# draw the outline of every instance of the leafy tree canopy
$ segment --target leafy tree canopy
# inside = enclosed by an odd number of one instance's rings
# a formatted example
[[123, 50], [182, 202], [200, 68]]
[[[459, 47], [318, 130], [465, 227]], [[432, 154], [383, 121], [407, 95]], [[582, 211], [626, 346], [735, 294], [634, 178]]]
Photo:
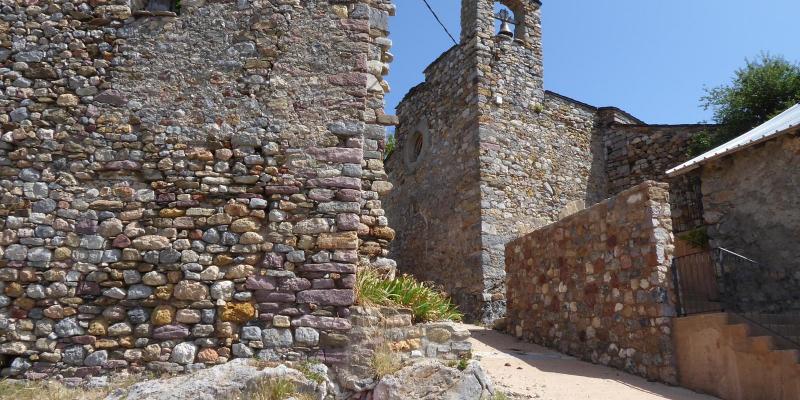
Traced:
[[701, 98], [702, 104], [706, 110], [714, 110], [714, 121], [721, 125], [713, 131], [698, 135], [694, 138], [689, 151], [691, 155], [696, 155], [731, 140], [774, 117], [800, 101], [800, 64], [792, 63], [779, 56], [774, 56], [764, 53], [755, 60], [746, 60], [746, 66], [736, 71], [733, 83], [706, 90], [706, 95]]

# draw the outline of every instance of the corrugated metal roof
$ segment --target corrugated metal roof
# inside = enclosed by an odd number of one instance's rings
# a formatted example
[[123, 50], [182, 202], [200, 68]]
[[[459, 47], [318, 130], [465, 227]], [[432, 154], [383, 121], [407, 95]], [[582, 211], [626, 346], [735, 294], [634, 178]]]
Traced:
[[754, 145], [768, 140], [785, 133], [796, 127], [800, 126], [800, 104], [797, 104], [772, 119], [748, 132], [726, 143], [703, 154], [667, 171], [667, 175], [671, 177], [679, 175], [697, 168], [704, 163], [711, 160], [717, 159]]

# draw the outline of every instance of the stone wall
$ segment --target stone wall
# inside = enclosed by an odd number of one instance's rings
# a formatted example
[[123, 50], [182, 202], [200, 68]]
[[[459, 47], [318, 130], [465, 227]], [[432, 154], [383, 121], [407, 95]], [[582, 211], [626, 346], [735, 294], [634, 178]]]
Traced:
[[506, 262], [508, 277], [508, 304], [507, 329], [517, 337], [550, 347], [582, 359], [622, 369], [635, 374], [669, 383], [677, 382], [671, 334], [672, 319], [675, 315], [670, 270], [673, 248], [667, 185], [648, 181], [594, 206], [509, 243], [506, 249]]
[[800, 161], [800, 139], [795, 135], [789, 134], [711, 162], [702, 167], [702, 186], [704, 213], [712, 248], [725, 248], [757, 261], [760, 268], [734, 269], [732, 263], [728, 264], [729, 282], [736, 286], [726, 288], [733, 296], [729, 300], [750, 311], [765, 309], [797, 309], [800, 305], [800, 295], [797, 290], [800, 280], [800, 251], [797, 245], [797, 239], [800, 235], [800, 217], [796, 211], [800, 205], [800, 178], [793, 167]]
[[348, 330], [356, 267], [365, 264], [390, 265], [386, 248], [394, 235], [383, 212], [380, 196], [391, 188], [383, 169], [384, 126], [396, 121], [383, 113], [384, 76], [390, 59], [387, 20], [395, 7], [387, 0], [289, 1], [184, 1], [180, 16], [144, 13], [122, 1], [0, 1], [0, 290], [0, 352], [11, 362], [4, 375], [61, 373], [78, 376], [124, 367], [175, 371], [257, 354], [265, 359], [327, 357], [319, 336]]
[[444, 285], [470, 319], [491, 322], [505, 313], [503, 248], [508, 241], [555, 220], [566, 210], [576, 210], [601, 199], [605, 181], [601, 158], [592, 157], [602, 151], [602, 139], [593, 134], [596, 108], [544, 91], [542, 86], [541, 27], [538, 1], [503, 1], [521, 19], [515, 39], [497, 37], [494, 31], [491, 1], [464, 0], [462, 4], [462, 42], [448, 51], [425, 70], [426, 81], [412, 90], [399, 106], [398, 148], [386, 165], [395, 188], [387, 199], [387, 212], [401, 235], [391, 248], [401, 270]]
[[376, 354], [392, 354], [400, 363], [412, 359], [425, 357], [453, 362], [458, 360], [471, 358], [470, 332], [463, 327], [451, 322], [437, 322], [413, 324], [410, 310], [383, 307], [379, 308], [358, 306], [352, 308], [351, 322], [353, 327], [348, 335], [329, 336], [322, 339], [340, 347], [339, 360], [335, 362], [337, 377], [342, 388], [356, 393], [371, 389], [376, 382], [373, 362]]
[[688, 154], [690, 140], [696, 135], [714, 128], [714, 125], [657, 125], [612, 123], [606, 126], [603, 133], [606, 150], [606, 172], [608, 179], [607, 196], [615, 195], [646, 180], [664, 181], [670, 183], [670, 197], [673, 214], [673, 223], [675, 232], [685, 232], [702, 226], [702, 206], [699, 177], [697, 173], [688, 174], [674, 178], [668, 178], [664, 172], [692, 158]]
[[440, 57], [438, 61], [426, 69], [426, 82], [413, 89], [398, 107], [398, 117], [404, 122], [396, 129], [397, 147], [386, 163], [394, 188], [386, 197], [386, 210], [394, 228], [403, 233], [392, 244], [392, 258], [397, 261], [399, 269], [420, 279], [439, 282], [456, 299], [462, 310], [471, 313], [479, 309], [479, 297], [483, 290], [483, 279], [481, 270], [479, 166], [477, 156], [478, 143], [476, 99], [467, 66], [472, 62], [461, 47], [454, 47]]

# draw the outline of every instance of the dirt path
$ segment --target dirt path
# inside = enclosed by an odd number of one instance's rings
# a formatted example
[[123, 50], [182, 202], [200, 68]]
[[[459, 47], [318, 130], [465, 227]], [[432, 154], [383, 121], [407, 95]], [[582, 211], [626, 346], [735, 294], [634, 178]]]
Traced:
[[654, 400], [658, 399], [681, 400], [715, 400], [715, 397], [698, 394], [686, 389], [651, 382], [615, 369], [585, 362], [533, 344], [523, 342], [502, 333], [475, 326], [465, 326], [472, 332], [473, 352], [499, 389], [514, 399], [573, 400]]

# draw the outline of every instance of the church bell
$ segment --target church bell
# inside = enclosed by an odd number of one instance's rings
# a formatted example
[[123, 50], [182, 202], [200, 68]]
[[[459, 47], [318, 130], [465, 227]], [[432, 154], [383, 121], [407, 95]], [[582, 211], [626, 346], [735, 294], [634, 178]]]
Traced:
[[499, 32], [498, 34], [501, 36], [505, 36], [509, 38], [513, 38], [514, 34], [509, 23], [506, 21], [502, 21]]

